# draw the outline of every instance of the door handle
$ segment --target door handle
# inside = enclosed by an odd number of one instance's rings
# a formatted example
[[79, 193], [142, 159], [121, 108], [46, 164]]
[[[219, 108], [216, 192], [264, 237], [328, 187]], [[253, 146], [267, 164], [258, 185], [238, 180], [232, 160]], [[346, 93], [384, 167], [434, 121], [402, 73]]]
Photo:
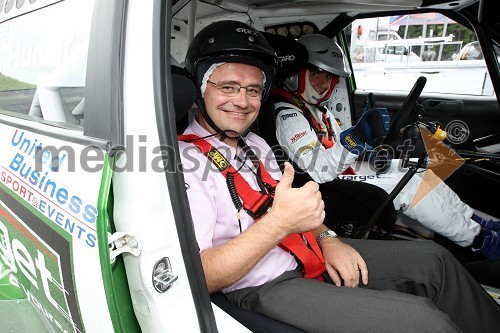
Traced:
[[442, 100], [431, 99], [423, 101], [422, 105], [424, 106], [424, 110], [425, 114], [436, 116], [442, 116], [444, 115], [449, 117], [452, 116], [456, 116], [460, 112], [463, 107], [463, 101], [459, 100]]

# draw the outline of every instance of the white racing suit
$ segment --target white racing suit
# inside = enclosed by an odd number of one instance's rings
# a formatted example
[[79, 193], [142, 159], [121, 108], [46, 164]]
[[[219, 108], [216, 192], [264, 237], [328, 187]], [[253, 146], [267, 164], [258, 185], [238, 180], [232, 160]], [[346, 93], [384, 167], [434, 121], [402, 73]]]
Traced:
[[[339, 137], [341, 130], [332, 114], [327, 110], [330, 122], [334, 131], [333, 146], [327, 149], [321, 144], [315, 132], [299, 108], [286, 102], [277, 102], [274, 107], [278, 113], [276, 120], [276, 135], [279, 143], [298, 166], [307, 172], [317, 183], [326, 183], [337, 178], [367, 182], [382, 188], [390, 193], [408, 170], [399, 166], [399, 160], [393, 160], [389, 172], [377, 176], [374, 169], [366, 162], [356, 162], [357, 155], [351, 153], [340, 144]], [[410, 217], [415, 219], [428, 228], [448, 238], [461, 246], [471, 245], [475, 237], [481, 231], [481, 226], [470, 218], [475, 211], [466, 204], [443, 182], [438, 179], [430, 170], [425, 170], [425, 179], [431, 179], [430, 183], [422, 180], [424, 173], [418, 173], [414, 175], [393, 201], [395, 208]], [[320, 111], [316, 108], [306, 104], [318, 123], [325, 126]], [[356, 175], [341, 174], [350, 167], [354, 169]], [[425, 196], [419, 196], [417, 201], [413, 202], [417, 192]]]

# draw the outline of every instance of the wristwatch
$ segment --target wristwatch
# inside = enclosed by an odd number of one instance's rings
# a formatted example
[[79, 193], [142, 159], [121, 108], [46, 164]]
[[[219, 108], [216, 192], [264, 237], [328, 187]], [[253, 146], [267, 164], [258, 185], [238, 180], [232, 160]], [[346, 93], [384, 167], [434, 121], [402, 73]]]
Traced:
[[326, 237], [336, 238], [338, 237], [336, 233], [333, 231], [329, 229], [326, 230], [320, 233], [316, 236], [316, 241], [319, 243], [321, 239], [325, 238]]

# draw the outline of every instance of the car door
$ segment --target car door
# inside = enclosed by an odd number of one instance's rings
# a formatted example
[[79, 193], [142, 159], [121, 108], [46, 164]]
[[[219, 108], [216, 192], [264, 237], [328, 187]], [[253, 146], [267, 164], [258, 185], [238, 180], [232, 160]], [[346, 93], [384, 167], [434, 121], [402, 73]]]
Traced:
[[[0, 307], [3, 329], [10, 331], [51, 332], [55, 331], [72, 332], [213, 332], [217, 329], [186, 205], [187, 200], [181, 174], [174, 168], [166, 170], [164, 162], [177, 167], [175, 124], [169, 52], [172, 5], [167, 1], [135, 1], [41, 0], [0, 2]], [[225, 326], [222, 318], [219, 325], [234, 333], [241, 325]]]
[[[122, 265], [102, 259], [109, 254], [107, 234], [110, 225], [109, 202], [112, 169], [107, 162], [112, 160], [107, 149], [109, 142], [103, 135], [90, 136], [85, 133], [86, 122], [90, 119], [84, 111], [84, 100], [92, 95], [86, 92], [86, 72], [92, 70], [87, 65], [87, 54], [94, 10], [99, 12], [101, 7], [93, 1], [69, 0], [57, 1], [4, 2], [0, 6], [0, 256], [2, 283], [0, 287], [1, 311], [7, 331], [71, 332], [126, 331], [119, 328], [120, 319], [127, 318], [130, 332], [138, 327], [130, 307], [126, 308], [120, 306], [130, 302]], [[107, 297], [116, 291], [121, 295], [111, 303]], [[14, 287], [18, 290], [17, 294], [3, 292]], [[8, 304], [22, 304], [20, 308]]]

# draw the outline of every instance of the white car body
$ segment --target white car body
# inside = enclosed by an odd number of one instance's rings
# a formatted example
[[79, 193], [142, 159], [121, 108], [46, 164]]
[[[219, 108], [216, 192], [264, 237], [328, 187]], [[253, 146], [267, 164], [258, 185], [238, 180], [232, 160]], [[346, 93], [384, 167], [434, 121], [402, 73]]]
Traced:
[[[327, 28], [340, 12], [347, 15], [419, 8], [424, 1], [410, 0], [342, 1], [297, 2], [291, 0], [277, 5], [271, 1], [208, 0], [202, 1], [128, 0], [39, 0], [30, 1], [0, 1], [0, 78], [17, 88], [0, 87], [0, 313], [13, 324], [8, 329], [35, 332], [250, 332], [247, 328], [212, 303], [208, 294], [192, 224], [182, 173], [178, 169], [179, 154], [177, 144], [172, 76], [170, 67], [173, 62], [183, 63], [189, 42], [198, 31], [212, 22], [225, 19], [251, 21], [259, 31], [270, 25], [313, 20], [319, 29]], [[378, 76], [389, 76], [402, 88], [412, 88], [401, 76], [415, 78], [424, 70], [419, 56], [400, 54], [378, 54], [374, 63], [354, 63], [353, 68], [358, 70], [357, 79], [380, 89], [389, 88]], [[494, 93], [493, 85], [481, 85], [475, 75], [480, 71], [482, 81], [486, 75], [484, 63], [471, 63], [467, 68], [449, 60], [435, 66], [433, 76], [456, 76], [457, 85], [449, 88], [460, 93], [459, 77], [465, 75], [491, 99]], [[343, 127], [352, 126], [351, 82], [344, 79], [330, 105]], [[462, 0], [458, 8], [472, 4], [476, 0]], [[439, 83], [429, 82], [430, 91]], [[55, 150], [43, 152], [49, 146]], [[388, 63], [396, 64], [389, 70]]]

